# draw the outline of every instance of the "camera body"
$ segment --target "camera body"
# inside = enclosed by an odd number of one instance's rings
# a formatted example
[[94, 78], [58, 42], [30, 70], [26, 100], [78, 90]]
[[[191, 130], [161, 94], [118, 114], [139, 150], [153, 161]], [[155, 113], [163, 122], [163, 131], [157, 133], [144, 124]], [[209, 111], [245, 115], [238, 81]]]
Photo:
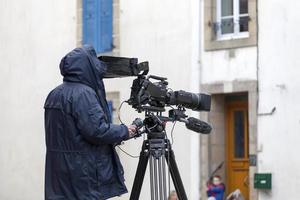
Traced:
[[[173, 106], [171, 105], [182, 106], [191, 109], [195, 111], [210, 111], [211, 100], [211, 96], [206, 94], [199, 93], [199, 94], [187, 92], [182, 90], [174, 91], [168, 88], [167, 78], [150, 75], [149, 77], [144, 76], [140, 76], [134, 80], [131, 89], [131, 93], [130, 98], [127, 102], [134, 108], [140, 112], [144, 110], [160, 111], [164, 111], [165, 106]], [[151, 79], [157, 80], [156, 82], [152, 82]]]
[[[134, 80], [131, 88], [131, 92], [130, 99], [126, 102], [134, 108], [139, 112], [142, 112], [143, 110], [164, 111], [164, 108], [169, 99], [168, 95], [168, 91], [167, 87], [168, 83], [165, 78], [153, 76], [149, 76], [147, 79], [145, 76], [140, 76]], [[153, 78], [160, 81], [157, 82], [152, 82], [148, 79]]]

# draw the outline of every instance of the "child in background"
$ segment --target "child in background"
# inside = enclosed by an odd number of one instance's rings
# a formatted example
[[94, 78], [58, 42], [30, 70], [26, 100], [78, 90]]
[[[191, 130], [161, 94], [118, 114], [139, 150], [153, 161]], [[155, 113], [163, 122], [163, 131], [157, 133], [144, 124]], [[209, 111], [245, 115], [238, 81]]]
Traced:
[[225, 191], [225, 186], [222, 182], [221, 177], [217, 175], [214, 175], [212, 179], [212, 183], [208, 183], [207, 186], [207, 193], [208, 197], [214, 197], [215, 199], [216, 200], [223, 200]]

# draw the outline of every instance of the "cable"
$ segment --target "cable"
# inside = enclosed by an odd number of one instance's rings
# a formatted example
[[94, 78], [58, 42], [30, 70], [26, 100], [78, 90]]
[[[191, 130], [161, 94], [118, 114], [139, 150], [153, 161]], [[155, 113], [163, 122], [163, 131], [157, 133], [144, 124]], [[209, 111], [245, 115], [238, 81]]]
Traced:
[[[168, 159], [167, 157], [169, 165], [168, 166], [169, 170], [168, 168], [168, 177], [169, 181], [168, 179], [169, 184], [168, 187], [169, 185], [168, 190], [169, 190], [168, 192], [169, 194], [167, 195], [170, 195], [171, 190], [170, 186], [171, 184], [170, 180], [171, 182], [170, 177], [170, 153], [172, 152], [168, 151]], [[174, 128], [176, 124], [177, 121], [176, 120], [173, 124], [171, 131], [171, 141], [172, 141], [170, 145], [173, 145], [174, 141], [173, 134]]]
[[[121, 119], [120, 112], [123, 105], [123, 103], [127, 102], [126, 101], [122, 101], [118, 109], [118, 120], [123, 124], [124, 124], [122, 120]], [[132, 155], [124, 150], [118, 145], [116, 146], [124, 153], [129, 156], [133, 158], [139, 158], [139, 156]]]
[[172, 140], [171, 144], [173, 145], [174, 141], [173, 136], [174, 127], [175, 127], [177, 121], [176, 120], [173, 124], [173, 126], [171, 130], [171, 140]]
[[[171, 190], [170, 186], [171, 188], [170, 184], [171, 186], [170, 179], [171, 181], [170, 168], [170, 151], [168, 151], [172, 148], [170, 147], [168, 150], [167, 158], [168, 162], [168, 197], [170, 194]], [[168, 139], [167, 133], [166, 135], [167, 139]], [[170, 143], [169, 145], [171, 145]]]
[[123, 103], [127, 102], [126, 101], [122, 101], [122, 102], [119, 107], [118, 110], [118, 120], [123, 124], [124, 124], [121, 119], [120, 113]]
[[133, 158], [138, 158], [141, 156], [135, 156], [130, 154], [124, 150], [119, 146], [117, 146], [122, 152], [129, 156]]
[[[172, 152], [168, 151], [167, 157], [168, 163], [168, 195], [170, 195], [171, 189], [171, 182], [170, 167], [170, 153]], [[177, 121], [176, 120], [173, 124], [171, 131], [171, 139], [172, 141], [170, 145], [172, 146], [174, 142], [173, 135], [174, 128], [176, 124]], [[166, 133], [166, 137], [168, 140], [168, 136]]]

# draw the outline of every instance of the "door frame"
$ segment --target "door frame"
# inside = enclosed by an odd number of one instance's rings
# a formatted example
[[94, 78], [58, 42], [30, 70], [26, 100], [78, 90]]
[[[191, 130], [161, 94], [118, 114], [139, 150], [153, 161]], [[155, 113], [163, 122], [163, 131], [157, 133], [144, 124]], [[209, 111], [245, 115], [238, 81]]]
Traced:
[[[257, 150], [257, 105], [258, 99], [257, 80], [235, 80], [233, 81], [225, 81], [213, 83], [204, 83], [200, 84], [200, 91], [212, 95], [212, 105], [215, 103], [223, 103], [215, 100], [216, 97], [223, 97], [223, 96], [235, 93], [248, 93], [248, 105], [249, 111], [248, 115], [249, 129], [249, 155], [256, 157], [258, 151]], [[200, 135], [200, 148], [199, 152], [200, 158], [201, 189], [201, 199], [206, 199], [206, 184], [207, 178], [211, 172], [219, 163], [215, 163], [210, 159], [213, 152], [212, 149], [214, 139], [215, 129], [221, 123], [225, 123], [225, 119], [222, 121], [215, 121], [212, 116], [212, 112], [205, 113], [203, 111], [200, 115], [201, 120], [208, 121], [215, 127], [212, 132], [209, 136], [205, 135]], [[258, 200], [258, 191], [254, 187], [254, 175], [257, 171], [257, 166], [250, 164], [249, 171], [250, 195], [249, 199], [254, 200]]]

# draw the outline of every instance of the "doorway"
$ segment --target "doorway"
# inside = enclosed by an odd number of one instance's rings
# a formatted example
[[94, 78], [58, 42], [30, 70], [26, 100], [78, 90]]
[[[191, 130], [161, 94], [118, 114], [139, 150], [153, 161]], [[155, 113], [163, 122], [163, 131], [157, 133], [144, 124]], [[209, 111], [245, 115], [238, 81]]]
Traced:
[[[201, 91], [212, 94], [211, 111], [207, 113], [201, 113], [201, 120], [210, 122], [213, 126], [212, 133], [208, 135], [201, 135], [200, 138], [201, 149], [200, 153], [201, 159], [201, 194], [204, 200], [206, 199], [206, 188], [207, 179], [216, 168], [225, 160], [225, 164], [216, 174], [220, 175], [226, 185], [226, 193], [229, 193], [238, 188], [244, 193], [247, 200], [258, 200], [258, 191], [254, 187], [254, 174], [257, 173], [257, 81], [248, 80], [250, 81], [238, 81], [215, 83], [201, 84]], [[236, 140], [239, 144], [243, 144], [244, 148], [238, 148], [234, 149], [234, 124], [236, 120], [236, 127], [245, 127], [240, 129], [244, 132], [242, 137], [236, 138], [241, 140]], [[237, 112], [234, 120], [234, 111], [240, 111], [244, 114]], [[237, 124], [243, 120], [242, 126]], [[233, 154], [236, 149], [237, 155]], [[231, 131], [231, 135], [227, 134]]]
[[232, 192], [237, 189], [241, 191], [246, 200], [249, 200], [249, 134], [248, 111], [248, 100], [247, 95], [235, 95], [225, 97], [225, 106], [226, 140], [225, 149], [226, 147], [226, 161], [227, 165], [226, 169], [226, 190], [228, 194]]

